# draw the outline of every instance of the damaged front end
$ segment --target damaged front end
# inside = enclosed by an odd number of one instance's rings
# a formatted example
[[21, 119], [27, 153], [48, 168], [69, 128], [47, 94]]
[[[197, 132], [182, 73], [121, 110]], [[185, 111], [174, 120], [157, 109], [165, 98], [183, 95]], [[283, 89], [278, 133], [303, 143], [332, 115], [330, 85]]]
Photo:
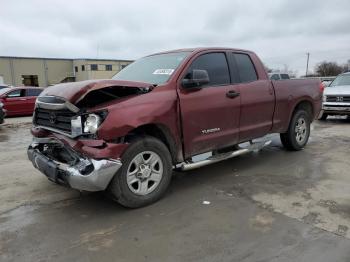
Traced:
[[34, 167], [41, 171], [50, 180], [58, 184], [65, 185], [79, 190], [92, 191], [98, 191], [105, 190], [114, 175], [122, 165], [120, 160], [106, 159], [97, 160], [83, 156], [78, 153], [54, 138], [34, 138], [32, 143], [29, 147], [27, 153]]
[[[51, 181], [80, 190], [91, 191], [101, 191], [105, 189], [121, 166], [120, 155], [125, 149], [127, 145], [116, 139], [112, 141], [106, 141], [97, 135], [99, 128], [108, 115], [108, 106], [101, 106], [101, 104], [112, 103], [116, 100], [145, 93], [151, 91], [144, 87], [140, 87], [114, 85], [109, 81], [95, 81], [87, 86], [80, 83], [81, 88], [77, 88], [75, 83], [71, 85], [76, 88], [76, 93], [72, 93], [71, 89], [66, 88], [69, 95], [56, 96], [55, 93], [60, 94], [57, 90], [53, 92], [49, 90], [38, 97], [33, 117], [33, 125], [32, 132], [34, 136], [32, 144], [28, 148], [28, 156], [34, 167], [41, 171]], [[81, 96], [76, 99], [77, 92]]]
[[44, 95], [37, 98], [35, 111], [33, 117], [33, 123], [37, 128], [41, 128], [65, 135], [69, 137], [74, 138], [82, 135], [87, 136], [96, 134], [98, 128], [106, 118], [108, 113], [107, 109], [92, 110], [92, 109], [102, 104], [106, 104], [112, 101], [117, 100], [124, 99], [128, 97], [135, 96], [147, 93], [151, 91], [151, 87], [146, 88], [142, 87], [118, 86], [107, 86], [109, 85], [98, 88], [92, 88], [84, 93], [74, 104], [66, 98], [49, 95]]

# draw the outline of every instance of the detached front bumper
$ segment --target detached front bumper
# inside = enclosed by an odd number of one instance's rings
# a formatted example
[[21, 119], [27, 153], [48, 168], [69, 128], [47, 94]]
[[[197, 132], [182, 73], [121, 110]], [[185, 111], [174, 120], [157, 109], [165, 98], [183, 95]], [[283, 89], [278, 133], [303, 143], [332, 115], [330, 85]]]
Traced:
[[39, 139], [35, 138], [27, 151], [29, 160], [31, 160], [33, 166], [43, 173], [50, 180], [56, 183], [68, 186], [75, 189], [87, 191], [104, 191], [116, 173], [122, 165], [121, 160], [107, 159], [99, 159], [99, 160], [83, 157], [79, 154], [56, 140], [48, 138]]

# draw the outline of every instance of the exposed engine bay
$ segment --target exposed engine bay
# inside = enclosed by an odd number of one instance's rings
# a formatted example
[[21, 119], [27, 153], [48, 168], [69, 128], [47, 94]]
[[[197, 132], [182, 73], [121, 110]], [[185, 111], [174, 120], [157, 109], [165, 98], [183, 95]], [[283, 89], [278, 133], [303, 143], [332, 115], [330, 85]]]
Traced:
[[114, 100], [130, 96], [144, 94], [149, 92], [153, 89], [151, 88], [128, 87], [120, 86], [109, 86], [111, 87], [106, 87], [102, 89], [99, 89], [91, 91], [76, 104], [80, 108], [88, 108], [96, 106], [100, 104], [108, 102]]

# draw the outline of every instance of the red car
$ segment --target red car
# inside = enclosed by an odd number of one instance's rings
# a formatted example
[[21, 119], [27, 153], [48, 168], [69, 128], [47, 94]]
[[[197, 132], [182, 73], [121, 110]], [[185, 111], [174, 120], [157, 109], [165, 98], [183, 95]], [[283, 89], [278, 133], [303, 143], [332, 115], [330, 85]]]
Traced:
[[0, 102], [3, 103], [3, 107], [6, 111], [6, 116], [32, 115], [34, 110], [36, 98], [43, 90], [42, 88], [34, 87], [30, 87], [16, 87], [6, 88], [0, 89]]

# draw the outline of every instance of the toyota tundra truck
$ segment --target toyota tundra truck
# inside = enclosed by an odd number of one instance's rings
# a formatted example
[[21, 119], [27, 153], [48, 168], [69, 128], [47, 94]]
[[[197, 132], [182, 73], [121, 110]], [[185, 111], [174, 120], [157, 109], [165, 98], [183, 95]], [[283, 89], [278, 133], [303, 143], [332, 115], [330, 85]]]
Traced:
[[33, 166], [39, 170], [51, 181], [82, 191], [107, 191], [111, 197], [124, 206], [134, 208], [150, 204], [158, 200], [166, 191], [171, 180], [173, 169], [189, 170], [247, 153], [269, 144], [270, 141], [260, 138], [272, 133], [279, 133], [283, 146], [289, 150], [302, 150], [307, 143], [310, 133], [310, 124], [319, 114], [321, 108], [323, 85], [317, 80], [295, 80], [275, 81], [269, 79], [262, 63], [255, 53], [246, 50], [223, 48], [197, 48], [163, 52], [147, 56], [135, 61], [116, 74], [112, 79], [87, 81], [59, 84], [45, 89], [37, 99], [31, 132], [33, 136], [33, 140], [27, 151]]
[[325, 90], [324, 92], [322, 109], [319, 118], [321, 120], [326, 120], [329, 115], [346, 115], [348, 118], [350, 115], [350, 72], [349, 72], [338, 75], [335, 79]]

